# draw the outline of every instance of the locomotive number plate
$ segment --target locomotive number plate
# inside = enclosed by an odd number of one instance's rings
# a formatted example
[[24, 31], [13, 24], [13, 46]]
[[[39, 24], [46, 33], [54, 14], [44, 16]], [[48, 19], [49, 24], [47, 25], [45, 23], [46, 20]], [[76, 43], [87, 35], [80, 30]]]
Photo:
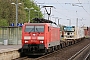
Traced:
[[32, 39], [36, 39], [36, 37], [32, 37]]

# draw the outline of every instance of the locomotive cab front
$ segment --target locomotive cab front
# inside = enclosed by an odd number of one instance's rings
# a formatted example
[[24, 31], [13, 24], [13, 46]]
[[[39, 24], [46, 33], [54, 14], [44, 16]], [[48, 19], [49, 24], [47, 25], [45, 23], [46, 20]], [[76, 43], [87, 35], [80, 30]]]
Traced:
[[22, 36], [22, 52], [26, 53], [24, 54], [34, 55], [37, 54], [35, 55], [42, 53], [40, 54], [44, 53], [46, 48], [45, 47], [45, 26], [46, 25], [42, 24], [28, 23], [30, 24], [25, 24], [23, 25]]

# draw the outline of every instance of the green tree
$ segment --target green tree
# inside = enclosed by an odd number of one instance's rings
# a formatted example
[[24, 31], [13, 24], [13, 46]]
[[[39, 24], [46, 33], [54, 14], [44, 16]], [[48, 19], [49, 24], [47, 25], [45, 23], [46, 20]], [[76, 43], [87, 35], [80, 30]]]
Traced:
[[[16, 0], [0, 0], [0, 26], [3, 26], [1, 25], [6, 26], [8, 26], [12, 23], [17, 23], [15, 22], [16, 20], [16, 6], [11, 4], [12, 2], [16, 3]], [[34, 11], [35, 10], [40, 11], [40, 8], [33, 2], [35, 1], [27, 0], [18, 0], [18, 3], [23, 3], [20, 5], [18, 5], [18, 22], [21, 23], [28, 22], [28, 11], [23, 8], [28, 7], [29, 8], [33, 7], [35, 9], [33, 10], [31, 10], [30, 16], [32, 17], [30, 17], [31, 19], [36, 17], [35, 14], [36, 16], [36, 12]], [[39, 12], [41, 18], [42, 18], [42, 14], [43, 13]], [[3, 23], [7, 23], [4, 25], [3, 24]], [[32, 19], [31, 21], [33, 22]]]
[[[38, 16], [36, 15], [39, 15], [38, 18], [42, 18], [43, 16], [42, 12], [40, 11], [40, 7], [35, 4], [34, 1], [30, 0], [25, 1], [27, 0], [23, 0], [24, 3], [24, 7], [31, 8], [32, 8], [33, 6], [34, 10], [30, 10], [30, 19], [32, 23], [34, 21], [32, 19], [36, 17]], [[26, 9], [27, 16], [26, 14], [27, 18], [27, 22], [28, 20], [28, 14], [29, 14], [27, 10]], [[36, 11], [35, 12], [35, 10], [36, 10]], [[39, 12], [36, 12], [37, 11]]]

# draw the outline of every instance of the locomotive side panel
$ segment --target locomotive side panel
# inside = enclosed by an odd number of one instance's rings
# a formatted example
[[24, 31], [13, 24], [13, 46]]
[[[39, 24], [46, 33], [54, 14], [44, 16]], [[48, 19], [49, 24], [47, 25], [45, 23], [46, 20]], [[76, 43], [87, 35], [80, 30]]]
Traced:
[[48, 43], [48, 47], [57, 46], [55, 45], [60, 45], [60, 29], [55, 27], [50, 27], [49, 31], [50, 29], [49, 34], [50, 42]]

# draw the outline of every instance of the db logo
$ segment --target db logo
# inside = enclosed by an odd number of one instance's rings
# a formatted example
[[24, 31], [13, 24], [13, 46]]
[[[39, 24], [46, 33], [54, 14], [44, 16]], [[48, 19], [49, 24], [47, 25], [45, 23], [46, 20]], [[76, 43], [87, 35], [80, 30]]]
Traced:
[[34, 37], [36, 34], [33, 34]]

